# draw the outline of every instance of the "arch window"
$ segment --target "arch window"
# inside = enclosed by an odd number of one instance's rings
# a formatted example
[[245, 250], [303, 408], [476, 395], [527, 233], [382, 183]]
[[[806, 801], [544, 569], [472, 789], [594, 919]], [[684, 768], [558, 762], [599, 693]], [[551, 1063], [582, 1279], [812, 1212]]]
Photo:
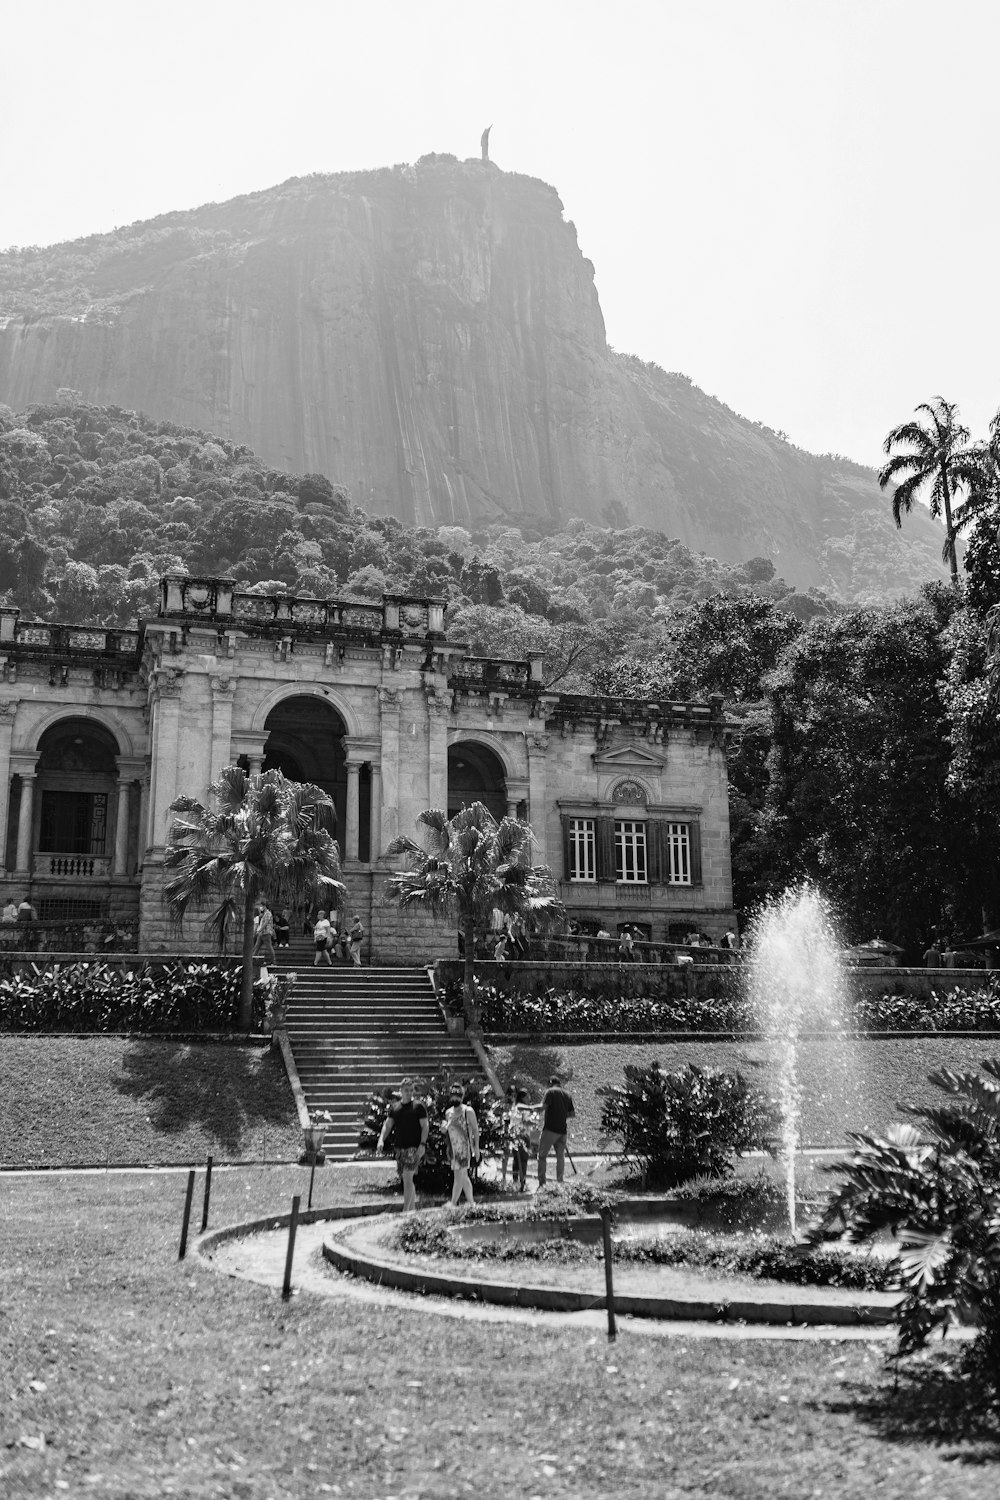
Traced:
[[475, 802], [481, 802], [498, 822], [507, 814], [507, 790], [504, 769], [497, 755], [487, 747], [474, 742], [462, 741], [448, 748], [448, 817], [452, 817], [463, 808]]

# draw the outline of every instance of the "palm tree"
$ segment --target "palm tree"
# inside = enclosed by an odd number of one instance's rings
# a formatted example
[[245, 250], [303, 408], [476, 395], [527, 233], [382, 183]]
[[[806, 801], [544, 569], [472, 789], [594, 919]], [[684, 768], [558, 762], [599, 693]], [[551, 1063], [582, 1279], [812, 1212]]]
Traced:
[[[909, 513], [920, 489], [930, 482], [930, 514], [936, 518], [944, 514], [946, 535], [943, 556], [949, 562], [953, 583], [957, 583], [956, 534], [969, 517], [967, 506], [963, 508], [963, 518], [957, 524], [951, 505], [958, 490], [964, 487], [972, 497], [978, 492], [983, 477], [984, 451], [981, 446], [970, 444], [970, 431], [959, 422], [957, 406], [937, 396], [932, 403], [923, 403], [916, 408], [915, 415], [926, 414], [927, 421], [912, 420], [890, 430], [882, 447], [889, 460], [878, 472], [878, 483], [883, 490], [902, 476], [892, 493], [892, 510], [897, 527], [901, 527], [903, 513]], [[902, 445], [906, 445], [906, 451], [892, 452]]]
[[239, 1018], [241, 1026], [249, 1027], [252, 1018], [253, 952], [253, 913], [255, 901], [266, 896], [277, 904], [295, 905], [314, 894], [332, 902], [341, 892], [339, 851], [330, 829], [334, 818], [333, 801], [319, 786], [289, 781], [274, 769], [252, 776], [235, 764], [224, 769], [209, 791], [217, 810], [209, 810], [193, 798], [181, 797], [170, 806], [177, 815], [168, 834], [164, 863], [169, 875], [163, 894], [174, 919], [181, 924], [190, 905], [199, 906], [216, 896], [221, 900], [206, 922], [223, 948], [230, 928], [242, 918], [242, 980]]
[[474, 964], [477, 935], [500, 928], [505, 915], [534, 919], [561, 916], [564, 908], [555, 893], [555, 881], [547, 866], [530, 867], [527, 860], [533, 837], [529, 824], [507, 815], [498, 822], [482, 803], [475, 802], [449, 819], [439, 810], [426, 810], [416, 819], [423, 832], [423, 846], [403, 837], [394, 840], [387, 853], [409, 855], [413, 868], [392, 875], [385, 896], [402, 907], [423, 906], [436, 915], [456, 915], [464, 947], [464, 990], [467, 1014], [474, 1015]]

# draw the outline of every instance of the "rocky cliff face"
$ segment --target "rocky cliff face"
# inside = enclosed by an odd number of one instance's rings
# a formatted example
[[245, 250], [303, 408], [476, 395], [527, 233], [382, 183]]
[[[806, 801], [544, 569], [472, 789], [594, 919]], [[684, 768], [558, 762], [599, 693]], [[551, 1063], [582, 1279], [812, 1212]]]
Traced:
[[803, 453], [704, 394], [687, 380], [608, 349], [591, 263], [583, 257], [555, 190], [541, 182], [474, 163], [427, 157], [414, 167], [297, 180], [267, 191], [49, 249], [0, 255], [0, 400], [16, 408], [54, 400], [59, 387], [246, 442], [276, 467], [321, 472], [349, 486], [357, 504], [417, 525], [582, 517], [610, 525], [649, 525], [728, 562], [766, 553], [796, 586], [822, 585], [847, 596], [900, 589], [941, 573], [939, 529], [920, 514], [899, 535], [870, 470]]

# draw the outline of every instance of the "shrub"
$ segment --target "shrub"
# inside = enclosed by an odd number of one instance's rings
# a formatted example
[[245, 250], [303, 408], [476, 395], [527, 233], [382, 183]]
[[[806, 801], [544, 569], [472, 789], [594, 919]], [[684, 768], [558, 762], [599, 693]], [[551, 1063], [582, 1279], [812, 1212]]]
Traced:
[[994, 1401], [1000, 1404], [1000, 1059], [984, 1060], [981, 1073], [958, 1074], [946, 1069], [928, 1076], [949, 1098], [937, 1106], [902, 1106], [904, 1112], [920, 1122], [920, 1131], [908, 1124], [891, 1126], [883, 1139], [854, 1134], [855, 1149], [851, 1158], [830, 1169], [845, 1178], [809, 1235], [812, 1244], [847, 1233], [854, 1241], [865, 1242], [886, 1229], [902, 1239], [896, 1272], [906, 1295], [900, 1310], [899, 1350], [903, 1355], [924, 1347], [935, 1328], [945, 1330], [956, 1318], [975, 1323], [979, 1330], [967, 1369], [983, 1371], [992, 1387]]
[[[0, 1030], [31, 1032], [88, 1031], [209, 1032], [238, 1028], [240, 970], [206, 963], [165, 963], [154, 970], [147, 964], [128, 970], [97, 961], [54, 965], [38, 974], [11, 973], [0, 979]], [[263, 988], [255, 987], [253, 1029], [260, 1029], [264, 1012]]]
[[768, 1147], [777, 1125], [776, 1108], [740, 1074], [690, 1065], [673, 1073], [665, 1073], [656, 1060], [647, 1066], [625, 1065], [625, 1085], [607, 1086], [596, 1091], [602, 1100], [601, 1128], [604, 1136], [621, 1141], [624, 1156], [636, 1159], [645, 1183], [669, 1188], [699, 1175], [718, 1178], [731, 1176], [737, 1153]]
[[[458, 1080], [448, 1075], [438, 1075], [427, 1082], [416, 1081], [413, 1098], [426, 1106], [430, 1121], [426, 1151], [414, 1180], [417, 1187], [427, 1193], [451, 1193], [452, 1177], [444, 1118], [450, 1104], [450, 1090]], [[503, 1121], [503, 1101], [498, 1099], [490, 1085], [482, 1077], [462, 1080], [466, 1101], [474, 1110], [479, 1121], [481, 1154], [502, 1149]], [[374, 1153], [394, 1094], [392, 1089], [371, 1092], [363, 1107], [358, 1142], [359, 1153]], [[391, 1136], [387, 1154], [394, 1154]]]

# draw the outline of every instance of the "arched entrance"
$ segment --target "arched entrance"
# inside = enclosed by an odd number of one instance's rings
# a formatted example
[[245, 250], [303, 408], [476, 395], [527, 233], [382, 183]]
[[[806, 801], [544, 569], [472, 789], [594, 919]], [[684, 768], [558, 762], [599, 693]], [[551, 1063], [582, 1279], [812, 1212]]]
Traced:
[[[343, 858], [344, 852], [344, 831], [347, 825], [347, 773], [344, 741], [346, 726], [338, 711], [323, 698], [311, 694], [285, 698], [273, 708], [265, 720], [266, 739], [264, 744], [263, 769], [277, 769], [290, 779], [317, 784], [332, 797], [336, 813], [336, 834]], [[364, 766], [359, 777], [359, 859], [369, 860], [370, 770]]]
[[69, 717], [51, 726], [39, 737], [36, 792], [38, 803], [34, 833], [36, 875], [88, 879], [110, 875], [117, 817], [123, 814], [117, 799], [119, 744], [104, 726], [81, 717]]
[[507, 791], [504, 767], [496, 754], [486, 746], [470, 741], [462, 741], [448, 748], [448, 814], [449, 818], [466, 806], [478, 801], [482, 803], [498, 821], [507, 813]]

